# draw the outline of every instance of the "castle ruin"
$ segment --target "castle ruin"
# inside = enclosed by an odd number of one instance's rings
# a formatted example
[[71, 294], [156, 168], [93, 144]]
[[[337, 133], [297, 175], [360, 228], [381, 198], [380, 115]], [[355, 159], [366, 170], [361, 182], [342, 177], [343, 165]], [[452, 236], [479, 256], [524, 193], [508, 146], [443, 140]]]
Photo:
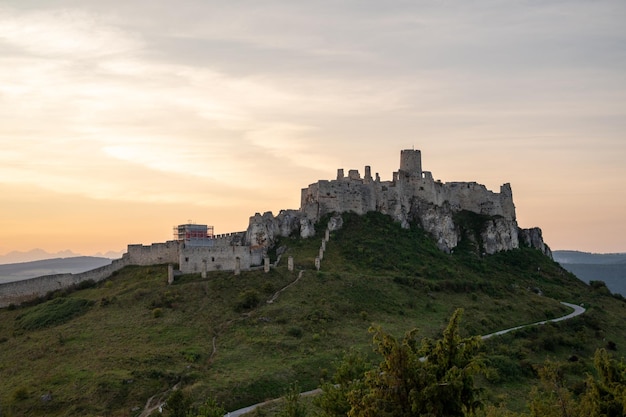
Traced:
[[[431, 172], [422, 170], [421, 152], [417, 150], [402, 150], [399, 171], [393, 172], [391, 181], [381, 181], [378, 172], [372, 177], [370, 167], [366, 165], [363, 178], [358, 170], [349, 170], [347, 177], [342, 169], [338, 169], [336, 179], [318, 181], [301, 190], [301, 207], [297, 210], [283, 210], [276, 216], [269, 212], [252, 216], [246, 231], [213, 236], [212, 228], [199, 225], [181, 225], [176, 230], [177, 238], [171, 241], [149, 245], [131, 244], [121, 259], [114, 261], [111, 265], [81, 274], [67, 274], [36, 278], [0, 285], [0, 307], [43, 295], [50, 291], [87, 280], [100, 281], [126, 265], [178, 264], [181, 273], [203, 273], [222, 270], [239, 272], [257, 267], [267, 268], [266, 254], [277, 238], [298, 235], [304, 239], [315, 235], [315, 224], [327, 214], [353, 212], [360, 215], [373, 211], [388, 215], [407, 229], [411, 223], [417, 223], [434, 238], [440, 250], [447, 252], [453, 251], [463, 237], [461, 228], [455, 221], [455, 214], [466, 211], [485, 216], [485, 224], [477, 238], [485, 255], [518, 248], [521, 242], [527, 246], [536, 248], [551, 258], [551, 251], [544, 242], [540, 228], [520, 229], [517, 224], [511, 187], [508, 183], [501, 185], [499, 193], [488, 190], [484, 185], [473, 182], [443, 182], [433, 179]], [[332, 230], [341, 227], [341, 218], [333, 217], [328, 225]]]
[[524, 243], [537, 248], [549, 256], [549, 249], [543, 242], [540, 229], [518, 229], [511, 187], [508, 183], [501, 185], [499, 193], [488, 190], [484, 185], [473, 182], [454, 182], [444, 183], [433, 179], [431, 172], [422, 170], [421, 152], [417, 150], [402, 150], [400, 157], [400, 170], [393, 172], [391, 181], [381, 181], [379, 174], [371, 175], [371, 168], [366, 166], [363, 178], [357, 170], [349, 170], [347, 177], [343, 169], [339, 169], [335, 180], [320, 180], [301, 190], [301, 205], [299, 210], [283, 210], [275, 218], [271, 213], [257, 214], [251, 218], [246, 237], [248, 244], [266, 244], [274, 241], [275, 236], [286, 236], [299, 232], [301, 237], [311, 237], [314, 224], [327, 214], [353, 212], [361, 215], [371, 211], [376, 211], [390, 216], [407, 229], [413, 221], [430, 233], [442, 251], [451, 252], [461, 240], [461, 231], [454, 219], [456, 213], [466, 211], [489, 216], [480, 237], [485, 254], [518, 248], [521, 238]]

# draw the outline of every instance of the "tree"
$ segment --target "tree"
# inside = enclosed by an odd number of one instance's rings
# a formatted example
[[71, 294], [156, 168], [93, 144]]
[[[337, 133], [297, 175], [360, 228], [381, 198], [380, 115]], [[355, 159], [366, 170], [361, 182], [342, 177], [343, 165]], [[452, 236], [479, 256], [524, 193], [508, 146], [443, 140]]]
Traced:
[[192, 402], [190, 398], [184, 393], [179, 389], [175, 389], [169, 396], [166, 403], [165, 409], [169, 411], [169, 415], [172, 417], [186, 417], [188, 411], [190, 407]]
[[581, 400], [581, 415], [592, 417], [600, 416], [613, 417], [615, 416], [620, 417], [626, 415], [626, 365], [622, 362], [618, 362], [609, 355], [605, 349], [599, 349], [595, 352], [594, 359], [594, 365], [599, 378], [595, 379], [589, 375], [587, 380], [585, 393]]
[[321, 411], [318, 417], [345, 417], [351, 408], [348, 396], [351, 391], [363, 389], [363, 377], [366, 371], [370, 370], [373, 365], [364, 354], [354, 350], [345, 353], [331, 381], [323, 383], [321, 387], [323, 393], [314, 399], [314, 403]]
[[226, 410], [212, 397], [210, 397], [203, 404], [196, 408], [195, 407], [187, 413], [187, 417], [222, 417], [226, 414]]
[[551, 361], [546, 361], [543, 367], [539, 368], [538, 372], [540, 379], [540, 383], [539, 387], [535, 387], [531, 390], [530, 413], [530, 417], [575, 417], [581, 415], [578, 404], [573, 398], [570, 392], [564, 384], [564, 377], [558, 363]]
[[[623, 417], [626, 413], [626, 365], [622, 362], [618, 362], [609, 355], [605, 349], [598, 349], [594, 356], [594, 365], [598, 378], [588, 375], [585, 385], [585, 389], [578, 400], [571, 392], [564, 383], [564, 377], [561, 367], [557, 362], [547, 361], [538, 371], [540, 379], [539, 385], [531, 390], [529, 406], [531, 414], [521, 414], [520, 417]], [[487, 416], [498, 416], [511, 415], [491, 409], [492, 413]]]
[[291, 384], [285, 396], [285, 400], [283, 408], [280, 414], [280, 417], [306, 417], [307, 411], [305, 405], [300, 402], [300, 388], [298, 382]]
[[481, 343], [480, 337], [460, 338], [459, 327], [462, 310], [458, 309], [454, 313], [440, 340], [434, 341], [426, 338], [419, 340], [415, 329], [406, 333], [400, 342], [379, 327], [371, 327], [375, 352], [382, 356], [382, 360], [378, 366], [365, 373], [363, 384], [355, 386], [347, 395], [351, 407], [348, 413], [349, 417], [376, 417], [439, 416], [460, 417], [472, 414], [480, 405], [479, 396], [480, 390], [474, 386], [473, 376], [484, 368], [476, 356]]

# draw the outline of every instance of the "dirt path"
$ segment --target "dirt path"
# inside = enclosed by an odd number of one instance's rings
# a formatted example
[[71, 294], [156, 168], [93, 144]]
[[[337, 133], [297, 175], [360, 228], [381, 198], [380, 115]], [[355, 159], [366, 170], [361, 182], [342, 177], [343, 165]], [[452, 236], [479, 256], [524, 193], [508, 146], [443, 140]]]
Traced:
[[292, 282], [275, 293], [270, 299], [265, 302], [268, 304], [272, 304], [278, 297], [281, 293], [290, 287], [296, 284], [301, 278], [303, 276], [304, 270], [300, 270], [297, 279]]
[[493, 336], [502, 335], [508, 333], [512, 331], [531, 326], [539, 325], [543, 325], [549, 322], [557, 322], [573, 318], [582, 314], [587, 310], [585, 308], [577, 305], [564, 302], [560, 303], [574, 309], [574, 311], [568, 315], [557, 318], [533, 323], [519, 326], [499, 331], [489, 334], [481, 336], [482, 340], [489, 338]]

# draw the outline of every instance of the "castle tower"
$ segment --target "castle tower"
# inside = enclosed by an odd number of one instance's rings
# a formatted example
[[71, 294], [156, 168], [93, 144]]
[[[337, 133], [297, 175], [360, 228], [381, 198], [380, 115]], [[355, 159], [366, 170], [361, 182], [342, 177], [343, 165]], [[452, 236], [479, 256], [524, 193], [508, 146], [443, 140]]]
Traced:
[[411, 176], [415, 176], [422, 177], [421, 154], [421, 150], [402, 150], [401, 153], [400, 170], [404, 175]]

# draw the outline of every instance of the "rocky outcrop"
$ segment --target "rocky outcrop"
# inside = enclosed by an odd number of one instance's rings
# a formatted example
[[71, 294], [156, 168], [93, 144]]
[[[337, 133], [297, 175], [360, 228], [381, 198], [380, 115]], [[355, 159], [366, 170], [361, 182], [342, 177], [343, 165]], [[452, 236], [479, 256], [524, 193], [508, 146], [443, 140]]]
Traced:
[[411, 219], [416, 222], [435, 239], [439, 249], [447, 253], [457, 246], [460, 239], [460, 231], [454, 221], [453, 217], [454, 213], [448, 204], [439, 206], [420, 200], [416, 200], [412, 206], [410, 212]]
[[343, 218], [339, 213], [335, 213], [330, 219], [328, 225], [329, 232], [330, 231], [335, 231], [341, 229], [343, 226]]
[[500, 251], [514, 249], [519, 247], [518, 228], [516, 222], [500, 217], [496, 217], [486, 221], [480, 236], [481, 238], [483, 251], [487, 254], [493, 254]]
[[552, 259], [553, 259], [552, 252], [548, 245], [544, 242], [542, 234], [542, 230], [538, 227], [526, 229], [519, 229], [519, 233], [520, 239], [526, 246], [540, 250], [542, 253]]
[[265, 212], [262, 216], [259, 212], [250, 218], [249, 225], [246, 234], [246, 244], [253, 248], [268, 247], [272, 245], [279, 236], [285, 237], [295, 235], [305, 238], [311, 237], [315, 235], [315, 224], [313, 220], [307, 217], [305, 213], [297, 210], [281, 210], [277, 216], [274, 216], [272, 212]]

